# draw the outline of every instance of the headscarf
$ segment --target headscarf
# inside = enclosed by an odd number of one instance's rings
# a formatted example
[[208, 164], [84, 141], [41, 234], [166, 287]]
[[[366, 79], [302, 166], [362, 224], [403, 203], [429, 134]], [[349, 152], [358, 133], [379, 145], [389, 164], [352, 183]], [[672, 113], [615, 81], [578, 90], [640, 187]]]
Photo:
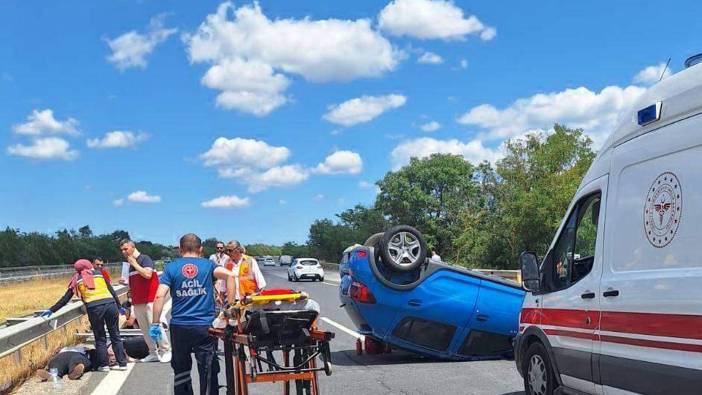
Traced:
[[70, 283], [69, 288], [76, 289], [79, 279], [83, 279], [83, 284], [89, 289], [94, 290], [95, 286], [93, 274], [93, 265], [89, 260], [85, 259], [79, 259], [74, 263], [74, 267], [76, 271], [72, 278]]

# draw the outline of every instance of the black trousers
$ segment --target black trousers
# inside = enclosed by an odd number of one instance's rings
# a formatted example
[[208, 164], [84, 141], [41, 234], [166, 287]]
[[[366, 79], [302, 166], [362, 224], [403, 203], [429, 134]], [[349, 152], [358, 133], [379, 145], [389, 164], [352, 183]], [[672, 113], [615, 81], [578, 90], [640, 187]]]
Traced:
[[51, 369], [56, 368], [58, 372], [59, 377], [62, 377], [70, 372], [73, 368], [79, 364], [83, 364], [85, 367], [85, 371], [89, 371], [92, 365], [90, 359], [86, 355], [79, 352], [71, 351], [64, 351], [66, 352], [61, 352], [52, 358], [49, 363], [48, 368]]
[[191, 374], [192, 364], [191, 353], [194, 353], [197, 364], [201, 395], [214, 395], [219, 393], [218, 373], [220, 369], [216, 351], [217, 339], [209, 335], [208, 330], [209, 326], [192, 326], [170, 325], [170, 332], [172, 355], [171, 363], [174, 373], [174, 395], [192, 395], [193, 391]]
[[87, 306], [87, 310], [89, 321], [91, 325], [95, 339], [96, 357], [95, 365], [97, 368], [109, 365], [107, 350], [107, 336], [105, 330], [105, 325], [107, 327], [117, 363], [121, 366], [127, 366], [127, 360], [119, 330], [119, 313], [116, 303], [112, 302], [103, 304]]

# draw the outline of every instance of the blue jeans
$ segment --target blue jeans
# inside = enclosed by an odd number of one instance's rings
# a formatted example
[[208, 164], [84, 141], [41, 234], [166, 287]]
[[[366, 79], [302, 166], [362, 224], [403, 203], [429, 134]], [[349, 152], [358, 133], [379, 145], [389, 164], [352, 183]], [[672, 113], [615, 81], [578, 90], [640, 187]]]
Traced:
[[219, 394], [218, 374], [220, 370], [218, 358], [216, 352], [217, 339], [208, 333], [209, 326], [194, 326], [170, 325], [170, 332], [172, 356], [171, 363], [174, 373], [174, 395], [193, 395], [191, 374], [192, 364], [191, 353], [194, 353], [197, 363], [201, 395], [213, 394]]
[[107, 326], [114, 354], [117, 361], [120, 366], [127, 366], [127, 360], [119, 329], [119, 312], [116, 304], [113, 300], [109, 303], [87, 306], [87, 313], [93, 332], [95, 339], [96, 356], [95, 367], [109, 366], [107, 350], [107, 338], [105, 330], [105, 326]]

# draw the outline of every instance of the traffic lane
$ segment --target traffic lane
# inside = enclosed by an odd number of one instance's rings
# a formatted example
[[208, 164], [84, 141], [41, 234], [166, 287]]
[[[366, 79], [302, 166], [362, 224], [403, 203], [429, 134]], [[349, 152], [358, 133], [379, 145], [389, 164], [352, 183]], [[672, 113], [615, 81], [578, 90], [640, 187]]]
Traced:
[[[394, 350], [389, 354], [357, 356], [355, 350], [356, 339], [322, 320], [318, 322], [322, 329], [336, 333], [335, 339], [331, 342], [333, 373], [331, 377], [320, 375], [320, 386], [324, 394], [345, 394], [362, 393], [385, 394], [507, 394], [522, 394], [523, 382], [511, 360], [457, 362], [436, 360], [400, 350]], [[287, 282], [286, 266], [281, 268], [268, 268], [264, 272], [270, 288], [286, 287], [305, 291], [321, 305], [321, 315], [349, 329], [356, 329], [343, 308], [339, 308], [338, 286], [330, 281], [332, 272], [328, 271], [325, 275], [325, 283], [307, 281]]]

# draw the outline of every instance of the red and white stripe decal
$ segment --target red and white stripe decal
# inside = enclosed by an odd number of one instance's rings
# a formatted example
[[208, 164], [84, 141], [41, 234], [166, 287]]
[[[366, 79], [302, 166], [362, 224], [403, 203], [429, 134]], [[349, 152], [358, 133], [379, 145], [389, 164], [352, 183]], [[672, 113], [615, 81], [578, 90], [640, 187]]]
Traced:
[[524, 331], [528, 325], [535, 325], [541, 327], [547, 335], [551, 335], [652, 348], [702, 353], [702, 316], [696, 315], [620, 312], [612, 311], [593, 311], [569, 309], [550, 309], [524, 308], [520, 317], [520, 332]]

